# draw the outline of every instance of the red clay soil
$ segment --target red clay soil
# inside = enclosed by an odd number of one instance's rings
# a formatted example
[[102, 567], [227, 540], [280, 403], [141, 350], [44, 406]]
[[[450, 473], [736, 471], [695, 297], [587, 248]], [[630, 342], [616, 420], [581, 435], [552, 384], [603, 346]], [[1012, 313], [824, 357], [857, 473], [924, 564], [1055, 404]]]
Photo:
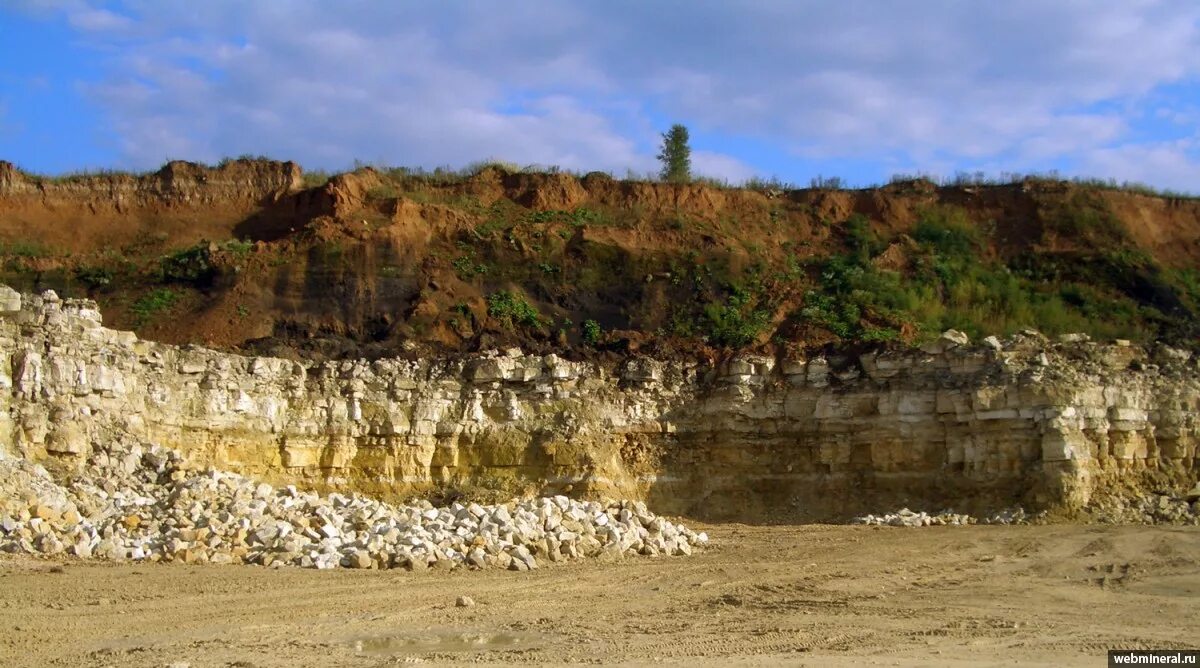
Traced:
[[[510, 173], [491, 167], [462, 180], [396, 177], [367, 168], [338, 176], [309, 189], [298, 164], [238, 159], [213, 168], [177, 161], [146, 175], [108, 174], [57, 179], [31, 177], [0, 161], [0, 239], [9, 251], [5, 279], [27, 289], [51, 288], [99, 299], [110, 322], [161, 340], [234, 347], [252, 344], [280, 355], [308, 341], [316, 354], [385, 354], [406, 343], [448, 352], [516, 343], [535, 348], [578, 344], [578, 324], [594, 318], [620, 347], [635, 348], [660, 340], [688, 279], [701, 270], [737, 277], [756, 266], [780, 267], [844, 249], [844, 222], [858, 214], [891, 246], [873, 260], [877, 267], [904, 267], [911, 241], [904, 236], [924, 213], [940, 207], [960, 209], [987, 233], [989, 257], [1010, 258], [1029, 252], [1086, 252], [1102, 241], [1090, 233], [1066, 234], [1053, 223], [1062, 211], [1087, 206], [1112, 216], [1129, 232], [1125, 239], [1166, 268], [1200, 268], [1200, 202], [1044, 181], [997, 186], [940, 187], [921, 180], [865, 190], [757, 190], [613, 180], [605, 174]], [[160, 258], [203, 242], [214, 274], [195, 284], [170, 286], [176, 297], [165, 314], [137, 315], [137, 299], [161, 285]], [[486, 297], [502, 290], [524, 295], [553, 326], [515, 332], [489, 319]], [[780, 322], [803, 302], [804, 287], [781, 282], [765, 287], [782, 295], [775, 318]], [[87, 268], [113, 267], [114, 278], [102, 286], [77, 280]]]

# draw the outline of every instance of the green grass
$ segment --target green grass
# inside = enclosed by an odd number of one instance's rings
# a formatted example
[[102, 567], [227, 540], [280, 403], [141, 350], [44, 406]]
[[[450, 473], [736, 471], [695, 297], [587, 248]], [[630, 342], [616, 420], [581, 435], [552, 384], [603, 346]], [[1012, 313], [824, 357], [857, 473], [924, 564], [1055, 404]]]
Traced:
[[323, 186], [330, 180], [331, 174], [324, 170], [313, 170], [311, 171], [304, 171], [302, 175], [302, 181], [305, 188], [315, 188]]
[[1090, 245], [1122, 244], [1128, 242], [1129, 234], [1123, 224], [1105, 205], [1098, 195], [1092, 191], [1081, 191], [1075, 193], [1065, 202], [1050, 212], [1046, 219], [1047, 229], [1060, 236]]
[[52, 257], [57, 254], [51, 247], [39, 241], [27, 240], [14, 240], [12, 241], [0, 243], [0, 255], [21, 258], [34, 259]]
[[398, 198], [401, 193], [395, 184], [389, 183], [384, 183], [372, 187], [367, 190], [366, 194], [369, 199], [378, 200], [385, 200]]

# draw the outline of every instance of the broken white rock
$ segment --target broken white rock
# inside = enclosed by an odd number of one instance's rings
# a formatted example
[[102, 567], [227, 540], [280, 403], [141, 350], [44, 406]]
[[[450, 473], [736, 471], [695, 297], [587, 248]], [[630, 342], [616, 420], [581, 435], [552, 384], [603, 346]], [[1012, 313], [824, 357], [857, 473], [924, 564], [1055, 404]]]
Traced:
[[956, 513], [952, 510], [946, 510], [933, 514], [912, 511], [905, 507], [897, 512], [880, 515], [870, 514], [852, 519], [851, 524], [916, 527], [929, 526], [959, 526], [977, 524], [1025, 524], [1031, 519], [1037, 519], [1026, 514], [1021, 507], [1002, 510], [983, 518], [978, 518], [965, 514]]
[[559, 561], [604, 555], [685, 555], [707, 544], [708, 537], [654, 515], [639, 501], [580, 501], [563, 496], [517, 501], [499, 505], [456, 504], [437, 509], [427, 502], [399, 506], [356, 495], [331, 494], [324, 496], [290, 487], [278, 489], [231, 472], [186, 469], [181, 454], [161, 447], [116, 441], [96, 448], [80, 472], [58, 481], [46, 469], [23, 459], [0, 459], [0, 551], [98, 558], [199, 563], [237, 563], [314, 568], [474, 568], [538, 569], [540, 560]]

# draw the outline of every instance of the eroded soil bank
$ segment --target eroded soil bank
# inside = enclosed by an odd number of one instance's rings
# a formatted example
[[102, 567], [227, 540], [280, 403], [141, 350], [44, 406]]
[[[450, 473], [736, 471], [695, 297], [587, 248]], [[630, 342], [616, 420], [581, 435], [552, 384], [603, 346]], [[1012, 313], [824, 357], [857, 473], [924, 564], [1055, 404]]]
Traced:
[[[0, 555], [0, 664], [11, 666], [91, 666], [191, 664], [192, 668], [231, 666], [266, 668], [303, 665], [380, 666], [422, 662], [444, 665], [553, 664], [679, 665], [944, 666], [979, 665], [1098, 666], [1109, 648], [1193, 648], [1200, 633], [1200, 532], [1195, 527], [1079, 526], [932, 527], [923, 529], [816, 526], [766, 527], [707, 525], [715, 545], [687, 559], [630, 558], [620, 562], [553, 565], [531, 572], [309, 571], [252, 567], [55, 562]], [[473, 607], [455, 607], [460, 595], [473, 597]]]

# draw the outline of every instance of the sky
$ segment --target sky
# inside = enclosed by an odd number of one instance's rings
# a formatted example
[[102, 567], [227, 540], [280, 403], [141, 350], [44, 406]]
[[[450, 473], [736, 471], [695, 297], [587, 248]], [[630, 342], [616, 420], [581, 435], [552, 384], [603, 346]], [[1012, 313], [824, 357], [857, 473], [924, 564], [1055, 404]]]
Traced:
[[758, 176], [807, 186], [813, 177], [838, 177], [851, 186], [885, 182], [894, 175], [1047, 173], [1138, 182], [1165, 189], [1200, 193], [1200, 2], [1166, 0], [910, 0], [771, 1], [645, 0], [368, 1], [280, 0], [0, 0], [0, 159], [47, 175], [100, 168], [150, 170], [173, 158], [206, 162], [247, 154], [294, 160], [309, 169], [342, 170], [360, 162], [385, 165], [458, 168], [483, 159], [624, 175], [655, 172], [661, 133], [677, 122], [690, 129], [694, 173], [735, 182]]

